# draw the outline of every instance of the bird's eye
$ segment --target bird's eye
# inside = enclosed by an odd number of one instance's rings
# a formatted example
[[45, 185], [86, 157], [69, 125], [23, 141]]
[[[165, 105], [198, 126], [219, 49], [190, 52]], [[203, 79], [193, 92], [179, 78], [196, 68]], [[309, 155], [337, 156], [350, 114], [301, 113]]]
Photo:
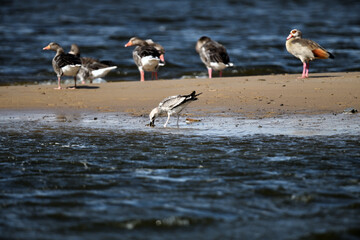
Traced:
[[298, 31], [294, 30], [290, 33], [294, 34]]

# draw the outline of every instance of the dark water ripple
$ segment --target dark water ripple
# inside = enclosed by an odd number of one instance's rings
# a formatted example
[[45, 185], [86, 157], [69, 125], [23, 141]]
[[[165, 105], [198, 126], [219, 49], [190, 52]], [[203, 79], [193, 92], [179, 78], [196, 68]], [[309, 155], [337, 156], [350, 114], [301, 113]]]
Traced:
[[241, 136], [201, 135], [180, 131], [159, 132], [119, 129], [99, 129], [84, 127], [75, 127], [68, 123], [52, 124], [40, 124], [35, 120], [1, 127], [0, 148], [0, 228], [3, 238], [10, 239], [193, 239], [349, 239], [357, 239], [360, 235], [358, 229], [360, 208], [360, 149], [360, 139], [358, 135], [300, 136], [258, 134]]
[[55, 82], [55, 77], [51, 65], [52, 53], [41, 51], [42, 47], [53, 41], [59, 42], [67, 51], [72, 43], [77, 43], [81, 48], [83, 55], [113, 61], [119, 68], [106, 77], [106, 81], [139, 80], [138, 71], [132, 60], [131, 49], [123, 47], [130, 37], [135, 36], [152, 39], [162, 44], [166, 50], [166, 66], [159, 71], [160, 78], [170, 79], [196, 77], [206, 77], [206, 70], [194, 49], [195, 42], [201, 35], [207, 35], [224, 44], [228, 49], [232, 61], [236, 66], [226, 71], [225, 76], [283, 73], [300, 73], [303, 67], [298, 60], [288, 54], [285, 49], [285, 40], [291, 28], [300, 28], [306, 37], [315, 40], [332, 52], [336, 56], [335, 60], [316, 61], [311, 65], [311, 72], [359, 71], [360, 57], [360, 23], [358, 15], [360, 5], [358, 1], [312, 1], [308, 0], [298, 1], [286, 1], [282, 0], [270, 1], [235, 1], [231, 0], [223, 1], [193, 1], [189, 0], [181, 1], [122, 1], [70, 1], [66, 0], [61, 3], [49, 1], [18, 1], [3, 1], [0, 7], [1, 18], [0, 31], [0, 81], [0, 85]]

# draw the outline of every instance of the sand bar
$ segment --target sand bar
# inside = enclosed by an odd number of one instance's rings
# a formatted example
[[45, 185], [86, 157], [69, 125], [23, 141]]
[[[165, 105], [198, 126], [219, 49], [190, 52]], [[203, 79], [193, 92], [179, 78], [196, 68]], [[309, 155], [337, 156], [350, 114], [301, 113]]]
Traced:
[[340, 113], [345, 109], [351, 107], [360, 110], [360, 72], [340, 72], [336, 73], [323, 73], [311, 74], [309, 79], [297, 79], [300, 75], [294, 74], [215, 78], [146, 81], [142, 82], [114, 82], [99, 84], [80, 85], [79, 89], [72, 90], [70, 89], [54, 90], [55, 85], [0, 86], [0, 110], [27, 110], [76, 111], [123, 112], [136, 116], [146, 115], [164, 98], [171, 95], [188, 94], [194, 90], [203, 93], [198, 100], [190, 105], [186, 111], [190, 116], [213, 115], [221, 116], [242, 115], [249, 118], [256, 118], [271, 117], [286, 114], [317, 114]]

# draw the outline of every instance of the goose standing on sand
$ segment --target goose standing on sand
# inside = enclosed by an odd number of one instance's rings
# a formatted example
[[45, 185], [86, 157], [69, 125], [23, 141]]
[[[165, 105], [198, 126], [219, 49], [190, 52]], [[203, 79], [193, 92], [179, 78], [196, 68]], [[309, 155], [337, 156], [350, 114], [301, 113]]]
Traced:
[[157, 71], [159, 67], [164, 65], [160, 58], [160, 54], [158, 50], [153, 46], [149, 45], [146, 41], [141, 39], [137, 37], [132, 37], [129, 41], [125, 46], [126, 47], [132, 46], [136, 46], [134, 50], [133, 51], [133, 59], [139, 70], [141, 78], [140, 81], [145, 81], [144, 72], [146, 71], [154, 73], [157, 79]]
[[307, 39], [303, 39], [301, 31], [297, 30], [298, 29], [293, 29], [288, 36], [286, 42], [286, 47], [287, 51], [293, 55], [301, 60], [303, 64], [303, 70], [301, 78], [308, 78], [309, 62], [315, 59], [322, 59], [335, 58], [332, 54], [315, 42], [311, 40]]
[[156, 117], [167, 114], [168, 116], [167, 120], [164, 125], [164, 127], [166, 127], [169, 121], [171, 115], [176, 114], [177, 116], [177, 127], [178, 125], [179, 119], [179, 115], [181, 112], [189, 103], [198, 99], [197, 96], [198, 96], [203, 93], [196, 94], [194, 90], [191, 94], [187, 95], [181, 95], [171, 96], [166, 98], [162, 101], [159, 103], [158, 107], [154, 108], [150, 113], [149, 115], [150, 121], [150, 126], [153, 127], [155, 126], [154, 122], [155, 122]]
[[195, 49], [199, 54], [202, 61], [205, 65], [207, 67], [208, 71], [209, 78], [212, 78], [212, 70], [220, 71], [219, 72], [219, 77], [222, 77], [222, 69], [223, 71], [226, 67], [230, 67], [234, 65], [230, 61], [230, 60], [229, 56], [225, 47], [219, 43], [213, 40], [206, 36], [203, 36], [197, 41]]
[[69, 54], [72, 54], [80, 58], [81, 60], [82, 65], [77, 75], [77, 77], [81, 80], [82, 84], [85, 84], [85, 80], [89, 80], [91, 84], [93, 80], [97, 78], [101, 78], [106, 76], [110, 71], [117, 68], [117, 66], [112, 66], [106, 61], [100, 61], [96, 59], [88, 57], [80, 57], [80, 53], [80, 51], [78, 45], [72, 43], [71, 48]]
[[57, 75], [58, 81], [58, 87], [54, 89], [61, 89], [61, 76], [73, 76], [74, 78], [75, 83], [74, 88], [76, 88], [76, 76], [81, 66], [81, 62], [80, 58], [75, 56], [71, 54], [65, 53], [62, 47], [58, 44], [54, 42], [52, 42], [47, 46], [42, 49], [45, 50], [51, 50], [56, 51], [56, 55], [54, 57], [52, 61], [52, 65], [54, 70]]

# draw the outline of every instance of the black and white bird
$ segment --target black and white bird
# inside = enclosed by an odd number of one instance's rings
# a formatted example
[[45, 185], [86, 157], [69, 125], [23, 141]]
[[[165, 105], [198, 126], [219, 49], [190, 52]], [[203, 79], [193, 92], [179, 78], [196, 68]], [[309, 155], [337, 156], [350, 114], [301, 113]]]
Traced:
[[[134, 61], [138, 68], [141, 76], [140, 81], [145, 81], [145, 71], [155, 73], [157, 73], [158, 68], [163, 65], [165, 64], [161, 61], [159, 52], [156, 48], [145, 41], [137, 37], [132, 37], [126, 45], [125, 43], [125, 47], [134, 46], [136, 46], [134, 50], [133, 51], [133, 57]], [[157, 74], [154, 75], [157, 76]]]
[[166, 113], [168, 117], [166, 123], [165, 121], [164, 127], [166, 127], [169, 121], [171, 115], [177, 114], [177, 125], [178, 125], [180, 113], [189, 103], [199, 99], [196, 97], [203, 93], [200, 93], [196, 94], [196, 91], [193, 91], [191, 94], [187, 95], [183, 95], [169, 96], [159, 103], [158, 107], [154, 108], [150, 113], [149, 115], [150, 121], [150, 126], [153, 127], [156, 125], [154, 124], [156, 117], [166, 115]]
[[205, 65], [207, 67], [208, 71], [209, 78], [212, 78], [212, 70], [219, 71], [219, 77], [222, 77], [222, 70], [223, 70], [228, 67], [232, 67], [233, 65], [234, 64], [230, 62], [230, 60], [229, 56], [225, 47], [219, 43], [206, 36], [203, 36], [197, 41], [195, 49], [199, 53], [200, 57], [200, 58]]
[[77, 76], [81, 81], [84, 84], [86, 80], [90, 81], [91, 84], [94, 79], [104, 77], [112, 70], [113, 70], [117, 68], [117, 66], [111, 66], [108, 61], [100, 61], [100, 60], [89, 57], [81, 57], [80, 54], [80, 50], [77, 44], [72, 44], [71, 47], [69, 54], [72, 54], [78, 57], [80, 57], [82, 65], [77, 75]]
[[160, 66], [165, 66], [165, 59], [164, 54], [165, 56], [165, 50], [163, 46], [158, 43], [155, 42], [151, 39], [146, 39], [145, 41], [151, 46], [152, 46], [156, 49], [157, 49], [160, 55], [160, 60], [161, 60], [155, 72], [152, 72], [152, 79], [158, 79], [157, 72]]
[[52, 65], [54, 70], [57, 75], [58, 81], [58, 87], [54, 89], [61, 89], [61, 76], [73, 76], [74, 78], [75, 83], [74, 88], [76, 88], [76, 76], [81, 66], [81, 62], [80, 58], [71, 54], [65, 53], [62, 47], [58, 44], [54, 42], [52, 42], [42, 49], [45, 50], [52, 50], [56, 52], [56, 54], [53, 59], [52, 61]]

